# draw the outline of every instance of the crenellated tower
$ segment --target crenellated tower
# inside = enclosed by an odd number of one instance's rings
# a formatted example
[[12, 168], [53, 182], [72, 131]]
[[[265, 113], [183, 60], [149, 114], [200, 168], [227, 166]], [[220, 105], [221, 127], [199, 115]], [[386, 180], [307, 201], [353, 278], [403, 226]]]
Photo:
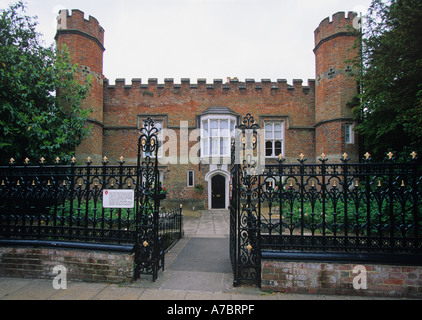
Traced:
[[316, 151], [317, 156], [325, 153], [332, 162], [340, 159], [345, 152], [353, 160], [358, 161], [358, 144], [357, 137], [353, 129], [355, 125], [351, 108], [347, 105], [357, 93], [357, 83], [352, 74], [357, 72], [350, 61], [357, 57], [358, 51], [354, 46], [357, 39], [356, 30], [352, 27], [357, 14], [350, 11], [347, 16], [342, 11], [333, 15], [332, 20], [327, 18], [321, 22], [315, 33], [316, 79], [315, 103]]
[[71, 15], [68, 10], [61, 10], [58, 17], [57, 32], [55, 39], [59, 49], [66, 45], [69, 51], [71, 63], [76, 64], [81, 77], [91, 75], [93, 79], [92, 86], [88, 97], [84, 102], [85, 107], [93, 110], [87, 125], [92, 126], [92, 131], [85, 141], [77, 148], [76, 152], [78, 159], [82, 160], [89, 156], [94, 160], [102, 159], [103, 153], [103, 68], [104, 38], [104, 30], [96, 19], [90, 16], [88, 20], [84, 18], [84, 13], [79, 10], [72, 10]]

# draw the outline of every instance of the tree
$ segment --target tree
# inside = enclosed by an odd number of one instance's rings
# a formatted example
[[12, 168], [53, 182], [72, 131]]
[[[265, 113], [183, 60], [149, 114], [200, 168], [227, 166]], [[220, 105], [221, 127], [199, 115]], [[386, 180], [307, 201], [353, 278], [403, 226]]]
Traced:
[[390, 151], [408, 158], [412, 150], [422, 155], [422, 0], [392, 0], [388, 2], [380, 0], [373, 0], [367, 19], [367, 29], [363, 32], [362, 43], [362, 59], [363, 71], [361, 79], [362, 87], [355, 112], [360, 123], [357, 129], [364, 141], [364, 152], [369, 151], [378, 160], [384, 158], [386, 153]]
[[0, 165], [7, 163], [11, 157], [21, 162], [27, 157], [38, 162], [41, 157], [51, 161], [57, 157], [64, 159], [71, 157], [77, 145], [85, 138], [89, 131], [85, 124], [90, 111], [82, 107], [82, 102], [87, 96], [91, 80], [79, 78], [76, 66], [70, 64], [69, 56], [65, 48], [60, 53], [53, 47], [47, 48], [42, 45], [41, 36], [36, 30], [37, 23], [36, 18], [32, 18], [25, 15], [26, 8], [21, 0], [19, 2], [0, 12], [0, 161]]

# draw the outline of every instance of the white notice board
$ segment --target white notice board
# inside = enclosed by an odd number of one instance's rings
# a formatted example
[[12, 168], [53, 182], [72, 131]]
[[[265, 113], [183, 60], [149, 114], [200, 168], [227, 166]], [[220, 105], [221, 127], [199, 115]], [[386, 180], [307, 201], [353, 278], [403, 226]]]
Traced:
[[131, 209], [135, 207], [135, 190], [103, 190], [103, 208], [126, 209]]

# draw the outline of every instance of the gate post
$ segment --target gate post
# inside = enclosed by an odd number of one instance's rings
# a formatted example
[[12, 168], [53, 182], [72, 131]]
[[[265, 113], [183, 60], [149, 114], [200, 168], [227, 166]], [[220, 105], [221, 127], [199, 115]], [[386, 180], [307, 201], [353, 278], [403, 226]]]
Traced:
[[234, 277], [233, 286], [236, 287], [240, 286], [239, 279], [237, 263], [238, 265], [238, 227], [239, 203], [239, 166], [236, 162], [236, 144], [237, 143], [233, 142], [231, 152], [231, 174], [232, 186], [230, 204], [230, 255]]
[[133, 250], [135, 254], [135, 269], [134, 276], [135, 280], [139, 279], [141, 274], [147, 274], [152, 275], [154, 281], [157, 279], [159, 270], [164, 266], [164, 256], [158, 233], [160, 200], [160, 195], [162, 188], [159, 178], [158, 163], [158, 152], [159, 146], [158, 135], [158, 131], [153, 120], [149, 118], [144, 122], [144, 126], [140, 131], [140, 136], [138, 140], [138, 147], [136, 175], [136, 193], [135, 197], [136, 201], [136, 227], [135, 244]]
[[235, 143], [232, 148], [232, 167], [231, 171], [233, 183], [233, 193], [230, 211], [231, 215], [230, 220], [230, 250], [234, 276], [233, 286], [239, 286], [242, 281], [254, 281], [259, 288], [261, 285], [261, 261], [260, 206], [257, 206], [257, 201], [259, 201], [257, 179], [257, 170], [258, 162], [253, 159], [253, 152], [257, 150], [258, 142], [258, 132], [259, 126], [251, 115], [247, 114], [243, 120], [241, 125], [239, 125]]

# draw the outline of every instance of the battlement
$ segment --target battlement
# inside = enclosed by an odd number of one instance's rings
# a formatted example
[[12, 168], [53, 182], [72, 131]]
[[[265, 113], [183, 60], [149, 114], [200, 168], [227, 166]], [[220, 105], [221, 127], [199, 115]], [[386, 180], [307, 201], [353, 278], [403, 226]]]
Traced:
[[160, 84], [156, 78], [151, 78], [144, 84], [140, 78], [132, 79], [131, 84], [127, 84], [125, 79], [115, 79], [115, 85], [110, 85], [109, 79], [104, 79], [104, 90], [141, 89], [146, 91], [165, 90], [173, 90], [176, 92], [179, 90], [225, 91], [237, 90], [242, 91], [251, 90], [260, 91], [262, 90], [275, 92], [276, 91], [302, 91], [306, 94], [315, 91], [315, 80], [309, 78], [307, 86], [303, 86], [303, 80], [299, 79], [293, 79], [293, 85], [288, 84], [286, 79], [279, 79], [275, 82], [273, 82], [269, 79], [263, 79], [259, 82], [256, 82], [255, 79], [246, 79], [243, 83], [237, 79], [228, 79], [226, 82], [221, 79], [214, 79], [213, 83], [207, 83], [207, 79], [200, 78], [196, 80], [196, 83], [191, 83], [191, 79], [187, 78], [182, 78], [180, 84], [175, 83], [173, 78], [168, 78], [164, 79], [164, 84]]
[[105, 46], [104, 45], [104, 30], [99, 23], [97, 19], [91, 16], [87, 19], [85, 19], [85, 13], [79, 10], [72, 10], [70, 15], [68, 10], [61, 10], [57, 19], [58, 20], [57, 29], [57, 33], [64, 32], [80, 32], [93, 38], [98, 42], [101, 47]]
[[327, 39], [336, 35], [343, 34], [350, 34], [356, 29], [353, 29], [353, 25], [354, 19], [359, 15], [355, 12], [349, 12], [346, 16], [345, 12], [338, 12], [333, 15], [331, 21], [329, 16], [321, 22], [319, 26], [315, 31], [315, 40], [316, 50], [323, 41]]

